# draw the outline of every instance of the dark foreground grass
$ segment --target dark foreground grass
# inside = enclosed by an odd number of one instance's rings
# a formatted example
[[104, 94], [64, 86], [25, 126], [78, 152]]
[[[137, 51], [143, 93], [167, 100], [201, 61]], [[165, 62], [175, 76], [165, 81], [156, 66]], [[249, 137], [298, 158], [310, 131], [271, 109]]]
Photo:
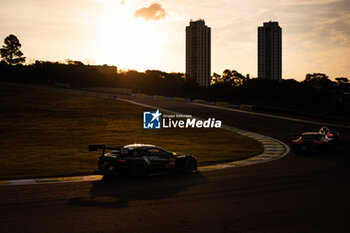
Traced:
[[170, 151], [175, 151], [196, 155], [201, 165], [223, 161], [230, 161], [242, 159], [259, 153], [264, 149], [260, 143], [252, 139], [219, 129], [176, 129], [142, 130], [142, 112], [149, 109], [119, 101], [85, 95], [71, 94], [55, 90], [40, 90], [12, 87], [0, 85], [0, 179], [11, 179], [45, 177], [92, 174], [96, 168], [99, 152], [87, 152], [88, 144], [104, 144], [112, 146], [116, 146], [134, 143], [148, 143], [160, 146]]

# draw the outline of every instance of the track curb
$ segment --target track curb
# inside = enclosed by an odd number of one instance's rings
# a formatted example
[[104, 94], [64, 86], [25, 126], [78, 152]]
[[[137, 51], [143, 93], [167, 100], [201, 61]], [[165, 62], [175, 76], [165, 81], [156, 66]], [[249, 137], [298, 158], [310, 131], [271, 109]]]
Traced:
[[[197, 169], [200, 171], [208, 171], [220, 169], [244, 166], [267, 162], [281, 158], [287, 155], [290, 151], [289, 146], [282, 142], [276, 139], [266, 136], [248, 131], [233, 127], [225, 125], [224, 124], [221, 128], [225, 130], [239, 134], [256, 140], [263, 144], [264, 149], [262, 153], [258, 155], [242, 160], [237, 161], [218, 164], [200, 167]], [[119, 98], [119, 100], [145, 107], [149, 108], [158, 109], [162, 111], [169, 112], [175, 114], [181, 114], [181, 113], [162, 108], [158, 108], [150, 105], [139, 103], [135, 101]], [[196, 117], [198, 119], [202, 119], [197, 117]]]
[[[218, 164], [200, 167], [198, 167], [198, 171], [209, 171], [229, 168], [247, 166], [257, 164], [264, 163], [275, 160], [281, 158], [285, 156], [290, 152], [290, 148], [284, 143], [276, 139], [266, 136], [248, 131], [233, 127], [225, 125], [224, 124], [221, 128], [225, 130], [245, 136], [256, 140], [263, 144], [264, 149], [262, 153], [258, 155], [242, 160]], [[51, 178], [40, 178], [30, 179], [8, 180], [0, 180], [0, 186], [25, 185], [37, 184], [60, 183], [74, 182], [95, 181], [101, 180], [103, 176], [101, 175], [90, 175], [86, 176], [63, 177]], [[167, 109], [154, 107], [154, 106], [139, 103], [135, 101], [119, 98], [118, 100], [145, 107], [173, 113], [178, 115], [179, 113]]]

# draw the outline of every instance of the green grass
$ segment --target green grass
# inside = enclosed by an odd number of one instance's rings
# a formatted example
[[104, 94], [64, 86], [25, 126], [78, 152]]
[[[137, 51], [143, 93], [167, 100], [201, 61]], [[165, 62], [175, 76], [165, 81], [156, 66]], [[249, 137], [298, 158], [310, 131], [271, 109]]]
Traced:
[[87, 151], [89, 144], [105, 144], [111, 146], [118, 146], [133, 143], [148, 143], [160, 146], [167, 150], [192, 154], [198, 158], [201, 165], [224, 161], [233, 161], [252, 156], [261, 152], [263, 148], [260, 143], [252, 139], [219, 129], [176, 129], [142, 130], [142, 112], [149, 109], [119, 101], [85, 95], [73, 94], [55, 90], [39, 90], [6, 86], [0, 85], [0, 97], [0, 179], [11, 179], [62, 176], [92, 174], [97, 165], [97, 159], [100, 153]]

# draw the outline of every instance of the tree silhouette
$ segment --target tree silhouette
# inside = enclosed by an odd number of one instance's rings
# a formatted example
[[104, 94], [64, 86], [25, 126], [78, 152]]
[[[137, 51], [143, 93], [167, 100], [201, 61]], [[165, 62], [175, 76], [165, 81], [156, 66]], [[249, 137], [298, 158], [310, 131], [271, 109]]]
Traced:
[[212, 76], [211, 83], [211, 84], [215, 84], [220, 82], [221, 80], [221, 75], [218, 74], [214, 72]]
[[4, 39], [4, 44], [0, 50], [1, 55], [3, 62], [4, 60], [7, 64], [12, 65], [20, 64], [25, 62], [25, 57], [23, 57], [23, 53], [20, 51], [21, 45], [18, 39], [15, 35], [11, 34]]
[[69, 59], [65, 59], [66, 64], [71, 65], [76, 65], [80, 66], [84, 65], [84, 63], [80, 61], [76, 61]]
[[337, 86], [342, 89], [348, 89], [350, 87], [349, 83], [349, 79], [346, 77], [339, 77], [334, 79], [337, 81]]
[[241, 74], [235, 70], [224, 69], [223, 73], [221, 76], [215, 73], [213, 75], [212, 84], [221, 84], [229, 86], [234, 86], [238, 87], [244, 84], [244, 82], [248, 79]]
[[335, 86], [335, 82], [331, 81], [326, 74], [320, 73], [315, 73], [311, 74], [306, 74], [305, 80], [302, 82], [305, 83], [310, 84], [316, 86], [322, 87], [322, 88], [330, 90], [331, 89]]

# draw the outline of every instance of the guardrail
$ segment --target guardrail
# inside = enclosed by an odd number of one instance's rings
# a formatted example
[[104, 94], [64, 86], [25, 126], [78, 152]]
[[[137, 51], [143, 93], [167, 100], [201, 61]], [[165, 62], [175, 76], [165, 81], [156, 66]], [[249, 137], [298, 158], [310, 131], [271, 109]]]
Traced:
[[173, 100], [181, 101], [185, 101], [185, 98], [181, 97], [173, 97]]
[[235, 108], [246, 110], [250, 110], [249, 111], [253, 110], [254, 106], [253, 105], [243, 104], [230, 104], [229, 102], [217, 101], [211, 101], [200, 99], [195, 99], [180, 97], [171, 97], [159, 95], [150, 95], [143, 93], [131, 93], [132, 96], [142, 98], [161, 99], [172, 100], [176, 101], [189, 102], [199, 103], [200, 104], [215, 105], [220, 107]]
[[248, 110], [253, 110], [253, 105], [251, 105], [241, 104], [240, 107], [241, 109]]
[[197, 103], [205, 103], [207, 101], [199, 99], [195, 99], [194, 102]]
[[197, 99], [178, 97], [172, 97], [157, 95], [151, 96], [153, 95], [149, 95], [142, 93], [131, 93], [132, 96], [143, 98], [164, 99], [168, 100], [172, 100], [186, 102], [190, 102], [199, 104], [214, 105], [220, 107], [228, 108], [241, 109], [247, 111], [260, 111], [285, 114], [296, 116], [312, 117], [316, 117], [322, 119], [330, 120], [339, 119], [348, 122], [350, 119], [350, 117], [346, 116], [343, 119], [342, 117], [336, 118], [333, 116], [331, 117], [324, 114], [307, 112], [303, 111], [303, 112], [297, 110], [289, 109], [284, 109], [278, 108], [259, 105], [239, 104], [232, 104], [228, 102], [218, 101], [217, 102], [213, 101], [209, 101], [201, 99]]
[[221, 101], [217, 102], [216, 103], [217, 106], [225, 107], [229, 107], [231, 105], [227, 102], [219, 102]]

